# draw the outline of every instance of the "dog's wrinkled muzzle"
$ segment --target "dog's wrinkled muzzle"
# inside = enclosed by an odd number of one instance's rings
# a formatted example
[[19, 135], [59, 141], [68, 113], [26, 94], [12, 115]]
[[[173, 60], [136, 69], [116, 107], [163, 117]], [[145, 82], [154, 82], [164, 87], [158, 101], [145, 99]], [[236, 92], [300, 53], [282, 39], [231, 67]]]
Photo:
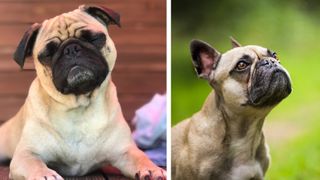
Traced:
[[255, 71], [252, 77], [251, 87], [249, 89], [249, 96], [250, 104], [256, 106], [271, 106], [275, 105], [290, 94], [292, 90], [291, 87], [291, 83], [290, 78], [288, 73], [275, 58], [265, 58], [260, 60], [257, 63], [255, 67]]

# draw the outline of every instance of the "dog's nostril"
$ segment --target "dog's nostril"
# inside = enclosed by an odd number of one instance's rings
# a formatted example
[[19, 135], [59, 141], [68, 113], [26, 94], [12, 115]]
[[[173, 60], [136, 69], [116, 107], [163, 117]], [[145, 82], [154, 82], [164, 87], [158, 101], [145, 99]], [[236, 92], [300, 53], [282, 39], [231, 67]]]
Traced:
[[65, 49], [64, 54], [66, 54], [66, 55], [70, 53], [70, 51], [67, 47], [67, 49]]
[[79, 46], [75, 46], [74, 49], [77, 53], [78, 52], [80, 51], [80, 47]]
[[72, 56], [73, 57], [79, 55], [80, 50], [81, 52], [81, 47], [77, 44], [72, 44], [68, 45], [67, 47], [65, 47], [64, 51], [64, 55], [68, 56]]

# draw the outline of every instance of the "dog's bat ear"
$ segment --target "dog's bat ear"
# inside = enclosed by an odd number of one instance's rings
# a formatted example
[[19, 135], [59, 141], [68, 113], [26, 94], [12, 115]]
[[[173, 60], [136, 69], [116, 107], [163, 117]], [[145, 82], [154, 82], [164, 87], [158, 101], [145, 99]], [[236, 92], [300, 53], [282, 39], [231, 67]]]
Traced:
[[20, 42], [14, 53], [13, 58], [20, 67], [23, 68], [24, 64], [26, 58], [32, 55], [34, 45], [40, 28], [41, 28], [41, 24], [35, 23], [27, 30], [20, 41]]
[[207, 43], [200, 40], [192, 40], [190, 44], [190, 49], [194, 67], [196, 71], [198, 76], [201, 78], [207, 79], [209, 80], [211, 72], [215, 69], [219, 60], [221, 56], [219, 52], [210, 45]]
[[236, 40], [231, 36], [230, 35], [231, 45], [232, 43], [232, 48], [241, 47], [242, 45]]
[[101, 6], [91, 6], [83, 5], [79, 7], [79, 8], [95, 18], [106, 26], [111, 25], [109, 24], [114, 24], [120, 27], [121, 27], [120, 20], [120, 15], [111, 9]]

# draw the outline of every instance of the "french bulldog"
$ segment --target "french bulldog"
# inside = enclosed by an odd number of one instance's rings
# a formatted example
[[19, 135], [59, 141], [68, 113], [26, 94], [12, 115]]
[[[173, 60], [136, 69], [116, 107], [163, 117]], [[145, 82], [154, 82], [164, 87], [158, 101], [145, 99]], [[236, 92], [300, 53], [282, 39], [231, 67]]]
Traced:
[[268, 150], [262, 130], [263, 123], [267, 115], [277, 104], [291, 93], [291, 82], [289, 74], [285, 68], [280, 64], [275, 52], [263, 47], [255, 45], [241, 46], [237, 41], [232, 38], [233, 49], [232, 49], [221, 55], [217, 50], [207, 43], [200, 40], [193, 40], [190, 46], [192, 61], [197, 74], [201, 78], [207, 80], [213, 89], [202, 106], [201, 110], [172, 128], [172, 179], [179, 180], [185, 179], [212, 180], [262, 180], [268, 168], [269, 162], [269, 155]]

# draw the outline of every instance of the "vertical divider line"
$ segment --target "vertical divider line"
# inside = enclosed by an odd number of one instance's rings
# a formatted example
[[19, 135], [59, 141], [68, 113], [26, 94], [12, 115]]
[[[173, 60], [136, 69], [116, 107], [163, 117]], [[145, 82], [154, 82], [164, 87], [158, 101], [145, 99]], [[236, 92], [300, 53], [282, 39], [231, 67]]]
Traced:
[[166, 0], [166, 85], [167, 93], [166, 91], [167, 97], [167, 179], [170, 180], [171, 178], [171, 0]]

